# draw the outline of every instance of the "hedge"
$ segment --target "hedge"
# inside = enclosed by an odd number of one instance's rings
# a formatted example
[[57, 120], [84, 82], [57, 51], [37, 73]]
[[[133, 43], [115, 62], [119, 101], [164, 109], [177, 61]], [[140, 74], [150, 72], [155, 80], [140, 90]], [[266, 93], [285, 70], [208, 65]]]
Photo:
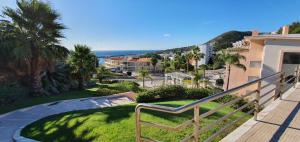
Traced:
[[[221, 90], [213, 88], [206, 88], [208, 89], [202, 88], [185, 88], [181, 86], [175, 85], [171, 85], [173, 86], [162, 87], [155, 89], [139, 93], [139, 94], [136, 99], [137, 103], [143, 103], [161, 101], [169, 100], [184, 99], [201, 99], [215, 94], [221, 91]], [[227, 102], [231, 101], [239, 97], [231, 95], [227, 95], [222, 97], [215, 100], [213, 101], [223, 104]], [[230, 106], [231, 107], [235, 109], [236, 109], [242, 106], [248, 102], [243, 99], [239, 101]], [[254, 108], [252, 104], [241, 111], [246, 112]]]
[[201, 99], [206, 97], [213, 93], [212, 89], [196, 88], [185, 88], [181, 86], [177, 85], [171, 85], [173, 86], [162, 87], [144, 92], [140, 93], [137, 97], [136, 100], [138, 103], [147, 102], [161, 101], [165, 100], [176, 99]]
[[97, 91], [97, 95], [102, 96], [104, 96], [116, 94], [124, 92], [132, 91], [135, 92], [140, 92], [144, 90], [140, 88], [139, 89], [139, 84], [138, 84], [134, 82], [124, 81], [124, 82], [109, 84], [101, 84], [98, 89]]

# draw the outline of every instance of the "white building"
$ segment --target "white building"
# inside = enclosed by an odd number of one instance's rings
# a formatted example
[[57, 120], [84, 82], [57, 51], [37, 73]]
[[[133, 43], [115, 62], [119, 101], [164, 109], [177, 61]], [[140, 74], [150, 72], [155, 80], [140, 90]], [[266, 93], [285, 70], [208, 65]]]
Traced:
[[[204, 58], [201, 58], [198, 62], [198, 66], [202, 65], [203, 64], [208, 64], [209, 61], [212, 56], [214, 51], [213, 50], [214, 47], [210, 44], [206, 43], [208, 44], [203, 44], [198, 46], [200, 50], [201, 51], [199, 52], [204, 54]], [[189, 62], [194, 66], [195, 66], [195, 61], [193, 60]]]
[[210, 58], [212, 57], [213, 51], [213, 46], [212, 46], [209, 44], [203, 44], [199, 46], [200, 52], [204, 54], [204, 58], [203, 58], [199, 61], [199, 65], [206, 64], [208, 63]]

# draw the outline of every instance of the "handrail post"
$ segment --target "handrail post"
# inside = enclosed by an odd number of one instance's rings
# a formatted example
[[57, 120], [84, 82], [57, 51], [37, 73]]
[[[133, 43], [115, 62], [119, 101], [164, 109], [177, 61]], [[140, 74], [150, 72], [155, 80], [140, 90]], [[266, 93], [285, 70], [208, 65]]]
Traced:
[[200, 117], [199, 112], [199, 105], [196, 105], [194, 108], [194, 120], [192, 121], [194, 121], [193, 125], [194, 125], [193, 133], [194, 141], [197, 142], [199, 141], [199, 121]]
[[138, 107], [136, 110], [136, 142], [141, 142], [141, 131], [140, 116], [140, 110]]
[[255, 106], [254, 119], [257, 120], [257, 116], [259, 112], [259, 102], [260, 98], [261, 86], [261, 81], [259, 81], [257, 85], [258, 85], [257, 88], [256, 93], [255, 97], [256, 95], [255, 100]]
[[296, 88], [296, 85], [299, 79], [299, 66], [297, 66], [295, 73], [296, 73], [295, 77], [294, 88]]
[[283, 72], [280, 76], [280, 80], [279, 91], [279, 97], [281, 101], [282, 99], [282, 95], [284, 92], [283, 93], [284, 85], [284, 74]]

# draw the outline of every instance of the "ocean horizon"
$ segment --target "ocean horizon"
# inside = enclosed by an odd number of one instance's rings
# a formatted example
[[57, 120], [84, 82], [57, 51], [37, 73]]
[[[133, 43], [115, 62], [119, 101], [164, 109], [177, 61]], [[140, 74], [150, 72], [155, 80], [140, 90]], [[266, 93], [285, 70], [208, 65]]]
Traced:
[[104, 58], [107, 57], [123, 56], [136, 55], [141, 55], [149, 53], [151, 53], [156, 52], [161, 50], [96, 50], [94, 51], [93, 51], [99, 59], [99, 64], [104, 64]]

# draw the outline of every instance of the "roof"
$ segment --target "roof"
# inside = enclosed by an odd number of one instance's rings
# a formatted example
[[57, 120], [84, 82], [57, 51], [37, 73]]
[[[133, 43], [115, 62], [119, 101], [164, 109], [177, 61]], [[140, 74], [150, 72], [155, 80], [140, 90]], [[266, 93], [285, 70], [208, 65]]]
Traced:
[[279, 34], [269, 34], [267, 35], [248, 36], [245, 36], [245, 39], [251, 39], [249, 40], [254, 39], [258, 39], [256, 40], [263, 39], [261, 40], [266, 39], [281, 39], [296, 40], [300, 40], [300, 34], [289, 34], [285, 35]]
[[125, 58], [123, 57], [113, 57], [108, 59], [112, 60], [125, 60]]
[[151, 60], [151, 58], [139, 58], [137, 62], [150, 62]]

